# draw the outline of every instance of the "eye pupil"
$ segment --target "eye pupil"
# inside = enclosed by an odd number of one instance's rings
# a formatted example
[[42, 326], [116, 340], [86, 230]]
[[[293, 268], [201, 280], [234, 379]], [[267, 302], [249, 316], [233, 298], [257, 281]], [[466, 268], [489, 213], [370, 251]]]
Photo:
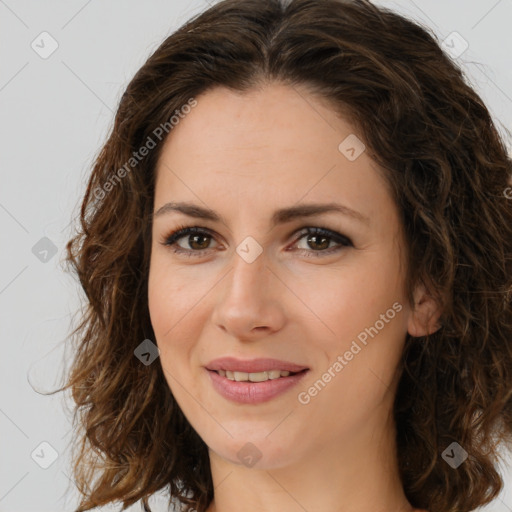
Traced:
[[[311, 244], [311, 240], [314, 240], [313, 244], [320, 245], [321, 245], [321, 247], [317, 247], [317, 249], [323, 249], [328, 248], [329, 244], [329, 238], [325, 236], [321, 235], [317, 235], [313, 234], [308, 237], [308, 244]], [[322, 243], [317, 242], [317, 239], [320, 239], [324, 242]]]
[[[197, 234], [189, 236], [189, 243], [190, 247], [192, 247], [198, 250], [206, 249], [208, 247], [209, 241], [209, 237], [205, 235]], [[194, 244], [198, 244], [197, 239], [204, 239], [202, 240], [207, 242], [203, 244], [198, 243], [200, 247], [194, 247]]]

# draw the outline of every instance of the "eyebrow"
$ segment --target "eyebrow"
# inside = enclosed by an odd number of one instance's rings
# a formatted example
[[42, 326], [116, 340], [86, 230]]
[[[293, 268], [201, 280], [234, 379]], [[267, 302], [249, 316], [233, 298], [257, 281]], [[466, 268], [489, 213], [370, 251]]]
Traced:
[[[271, 219], [272, 227], [289, 222], [295, 219], [300, 218], [309, 217], [326, 213], [336, 212], [352, 218], [368, 225], [370, 224], [370, 219], [361, 213], [341, 204], [335, 203], [317, 204], [319, 203], [312, 203], [278, 209], [274, 212]], [[218, 222], [222, 222], [226, 224], [220, 215], [211, 209], [202, 207], [189, 202], [168, 202], [162, 206], [153, 214], [153, 218], [159, 217], [170, 212], [179, 212], [190, 217]]]

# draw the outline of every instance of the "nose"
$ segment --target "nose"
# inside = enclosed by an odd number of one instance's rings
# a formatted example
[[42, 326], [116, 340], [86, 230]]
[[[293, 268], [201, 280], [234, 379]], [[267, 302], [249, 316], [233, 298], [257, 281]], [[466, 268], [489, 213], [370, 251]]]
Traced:
[[231, 269], [219, 285], [217, 289], [217, 296], [212, 315], [212, 320], [217, 327], [239, 340], [253, 340], [267, 336], [280, 330], [285, 323], [286, 318], [284, 309], [286, 288], [274, 271], [270, 268], [264, 251], [251, 263], [244, 260], [238, 253], [234, 252]]

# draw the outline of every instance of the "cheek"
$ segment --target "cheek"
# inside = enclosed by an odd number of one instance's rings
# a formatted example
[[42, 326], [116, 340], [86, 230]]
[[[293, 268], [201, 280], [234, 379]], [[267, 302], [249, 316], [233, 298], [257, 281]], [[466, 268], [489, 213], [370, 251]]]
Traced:
[[[343, 399], [352, 404], [353, 394], [344, 395], [347, 389], [357, 389], [372, 401], [379, 399], [380, 394], [385, 392], [386, 387], [383, 383], [390, 384], [401, 354], [406, 333], [405, 308], [399, 271], [395, 260], [391, 255], [384, 257], [386, 251], [368, 253], [355, 264], [350, 266], [350, 272], [341, 271], [331, 274], [328, 280], [316, 283], [322, 285], [314, 288], [309, 285], [311, 309], [318, 313], [321, 324], [316, 321], [326, 335], [317, 337], [316, 346], [323, 352], [322, 362], [317, 369], [315, 378], [321, 378], [324, 373], [330, 369], [336, 376], [329, 385], [335, 396], [345, 395]], [[333, 367], [339, 356], [343, 358], [341, 370], [339, 365]]]
[[181, 327], [179, 319], [185, 315], [184, 309], [186, 308], [183, 299], [188, 297], [183, 297], [184, 291], [184, 286], [178, 282], [175, 275], [167, 269], [164, 261], [156, 255], [151, 261], [148, 283], [148, 305], [151, 322], [156, 338], [156, 343], [159, 348], [163, 365], [168, 366], [175, 358], [168, 355], [171, 350], [175, 356], [180, 350], [179, 343], [180, 337], [176, 335]]
[[151, 323], [156, 338], [155, 343], [160, 351], [159, 362], [168, 385], [175, 399], [183, 398], [180, 394], [182, 388], [181, 384], [187, 376], [188, 342], [180, 331], [183, 327], [179, 319], [185, 314], [181, 312], [182, 306], [178, 298], [183, 293], [170, 272], [166, 271], [164, 264], [155, 257], [151, 261], [148, 283], [148, 303]]
[[[298, 281], [294, 287], [297, 294], [315, 315], [318, 328], [332, 341], [331, 345], [338, 348], [343, 347], [346, 341], [358, 335], [364, 329], [374, 325], [379, 320], [381, 315], [391, 308], [395, 302], [403, 303], [403, 298], [396, 269], [391, 266], [387, 267], [383, 262], [372, 255], [367, 255], [344, 269], [336, 269], [332, 272], [325, 272], [312, 280]], [[396, 324], [399, 317], [392, 309], [393, 319], [385, 325], [388, 332], [391, 323]]]
[[151, 261], [148, 282], [148, 304], [151, 322], [156, 338], [155, 342], [160, 350], [161, 360], [164, 367], [170, 370], [175, 374], [185, 375], [188, 365], [193, 364], [192, 355], [201, 337], [201, 330], [206, 321], [206, 313], [204, 296], [209, 286], [200, 279], [191, 279], [185, 271], [170, 266], [165, 255], [155, 254]]
[[162, 271], [157, 259], [152, 259], [151, 262], [148, 281], [148, 304], [151, 321], [155, 335], [159, 338], [166, 328], [170, 329], [169, 320], [169, 314], [165, 314], [174, 311], [173, 302], [173, 295], [168, 293], [169, 287], [166, 278], [166, 274]]
[[151, 259], [148, 282], [148, 305], [152, 324], [157, 336], [168, 332], [178, 321], [182, 317], [193, 307], [194, 303], [195, 294], [193, 286], [189, 286], [185, 280], [183, 275], [174, 268], [170, 267], [165, 257], [157, 252]]
[[[372, 420], [377, 411], [387, 409], [382, 404], [391, 404], [393, 397], [393, 381], [403, 348], [405, 336], [402, 324], [403, 309], [397, 312], [398, 307], [392, 308], [393, 304], [387, 304], [388, 308], [378, 308], [372, 311], [362, 309], [356, 311], [357, 317], [340, 310], [336, 327], [339, 334], [334, 338], [324, 339], [321, 348], [324, 356], [306, 385], [302, 389], [301, 401], [311, 401], [306, 407], [312, 417], [322, 418], [318, 429], [327, 432], [339, 433], [340, 429], [345, 430], [347, 434], [355, 433]], [[385, 316], [387, 323], [379, 318], [381, 311]]]

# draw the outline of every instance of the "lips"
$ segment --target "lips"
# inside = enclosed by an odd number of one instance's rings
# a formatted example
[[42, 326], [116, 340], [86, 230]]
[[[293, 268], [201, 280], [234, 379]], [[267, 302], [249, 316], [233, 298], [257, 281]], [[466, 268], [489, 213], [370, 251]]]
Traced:
[[210, 361], [204, 368], [214, 389], [227, 400], [243, 404], [259, 404], [273, 399], [285, 393], [300, 382], [309, 371], [309, 367], [292, 362], [268, 358], [260, 358], [249, 360], [242, 360], [231, 357], [222, 357]]
[[[300, 382], [310, 370], [305, 369], [299, 372], [273, 379], [258, 382], [240, 381], [232, 380], [219, 374], [223, 370], [208, 370], [205, 368], [204, 372], [208, 375], [210, 383], [213, 387], [224, 399], [241, 404], [255, 405], [270, 401], [288, 392]], [[258, 373], [250, 373], [250, 376], [260, 375]]]
[[276, 370], [283, 371], [287, 371], [291, 373], [295, 373], [310, 369], [306, 366], [300, 365], [292, 362], [268, 358], [261, 358], [249, 360], [242, 360], [231, 357], [222, 357], [210, 361], [205, 367], [209, 370], [216, 371], [221, 370], [233, 372], [258, 373], [260, 372]]

